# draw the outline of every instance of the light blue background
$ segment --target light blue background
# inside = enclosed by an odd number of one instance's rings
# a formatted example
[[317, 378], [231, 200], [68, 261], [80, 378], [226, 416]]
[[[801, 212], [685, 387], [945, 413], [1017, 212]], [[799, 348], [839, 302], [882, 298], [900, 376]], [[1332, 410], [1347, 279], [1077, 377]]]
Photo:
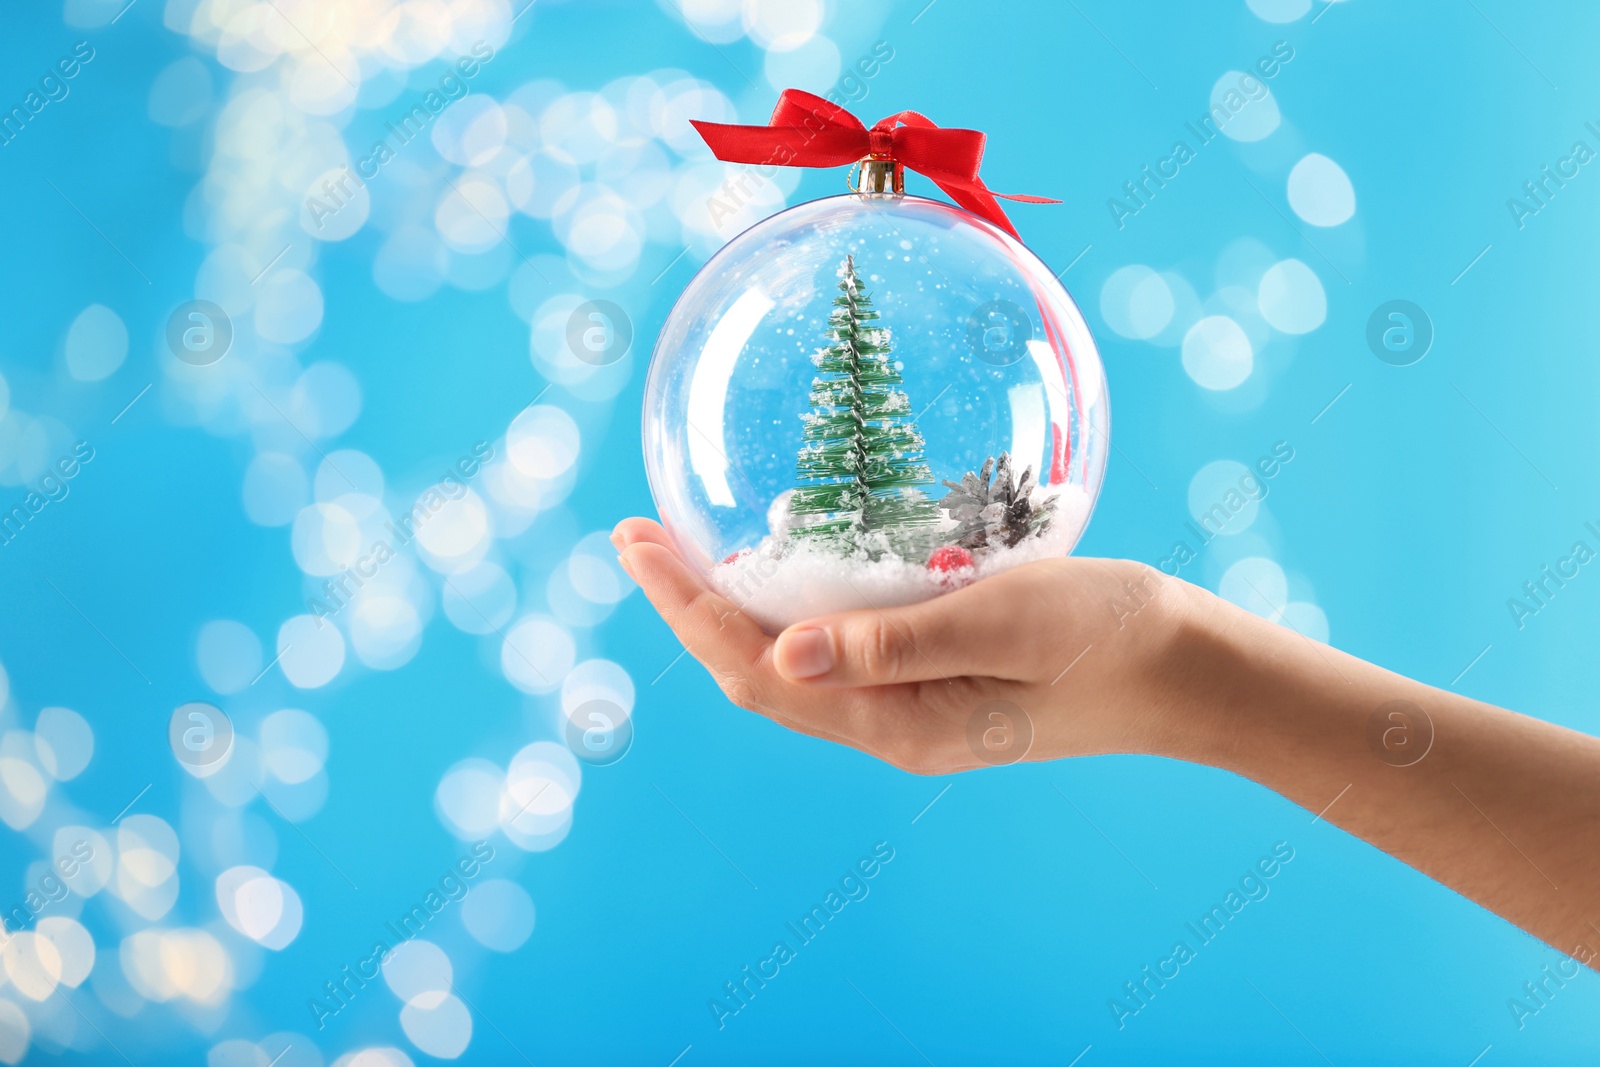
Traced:
[[[1063, 204], [1010, 212], [1034, 251], [1064, 274], [1103, 346], [1118, 448], [1082, 552], [1159, 561], [1184, 530], [1188, 481], [1203, 464], [1295, 446], [1251, 535], [1328, 618], [1332, 644], [1410, 676], [1593, 733], [1600, 579], [1584, 573], [1520, 631], [1505, 602], [1598, 520], [1593, 293], [1600, 182], [1590, 165], [1519, 231], [1505, 202], [1600, 120], [1599, 13], [1583, 4], [1341, 2], [1278, 26], [1237, 4], [979, 3], [832, 4], [823, 27], [847, 61], [881, 38], [895, 49], [856, 111], [867, 121], [906, 107], [991, 135], [984, 175], [994, 189], [1057, 196]], [[539, 909], [534, 936], [511, 956], [484, 953], [446, 913], [437, 932], [475, 1017], [469, 1062], [764, 1063], [1318, 1063], [1566, 1063], [1600, 1052], [1595, 975], [1586, 972], [1519, 1031], [1506, 1004], [1556, 953], [1463, 899], [1268, 792], [1229, 775], [1154, 759], [1103, 758], [922, 780], [733, 709], [636, 594], [600, 627], [575, 630], [581, 655], [622, 663], [638, 688], [635, 748], [616, 766], [588, 769], [566, 841], [530, 856], [497, 837], [496, 873], [523, 884]], [[204, 842], [185, 832], [186, 807], [212, 804], [171, 758], [165, 722], [179, 702], [216, 699], [240, 722], [283, 706], [309, 709], [330, 733], [327, 803], [296, 832], [257, 804], [279, 843], [273, 869], [305, 902], [302, 933], [209, 1018], [154, 1003], [126, 1020], [97, 1003], [94, 980], [67, 995], [133, 1063], [199, 1062], [219, 1042], [298, 1030], [326, 1062], [369, 1044], [409, 1048], [392, 994], [374, 985], [318, 1034], [305, 1001], [467, 848], [440, 825], [432, 794], [446, 768], [471, 755], [500, 761], [549, 730], [553, 697], [520, 694], [499, 673], [499, 641], [459, 633], [437, 612], [413, 661], [391, 673], [351, 665], [328, 687], [299, 691], [275, 673], [238, 699], [211, 695], [196, 669], [195, 636], [208, 619], [241, 619], [267, 643], [305, 597], [285, 529], [252, 525], [239, 502], [251, 441], [179, 424], [158, 367], [167, 312], [189, 297], [205, 248], [182, 224], [209, 145], [198, 127], [174, 132], [148, 120], [145, 99], [157, 73], [192, 47], [162, 24], [159, 0], [142, 0], [114, 25], [79, 30], [53, 10], [11, 15], [0, 44], [0, 101], [9, 106], [75, 39], [93, 39], [97, 58], [1, 158], [6, 326], [0, 360], [13, 405], [62, 420], [98, 450], [71, 490], [0, 554], [0, 657], [12, 682], [7, 728], [28, 729], [41, 706], [69, 705], [95, 727], [94, 763], [51, 795], [102, 826], [133, 796], [183, 836], [182, 893], [165, 927], [217, 922]], [[494, 436], [543, 387], [504, 285], [400, 304], [372, 284], [373, 235], [321, 248], [325, 317], [302, 357], [342, 361], [362, 383], [362, 417], [334, 443], [377, 457], [393, 482], [420, 487], [475, 439]], [[1261, 351], [1246, 387], [1213, 395], [1185, 375], [1177, 349], [1123, 339], [1105, 326], [1099, 291], [1114, 270], [1137, 263], [1186, 276], [1205, 300], [1219, 253], [1241, 235], [1313, 267], [1328, 294], [1324, 326]], [[645, 352], [701, 254], [657, 236], [614, 286], [568, 284], [628, 308], [636, 330], [630, 383], [612, 402], [583, 404], [556, 388], [542, 402], [571, 407], [584, 432], [577, 488], [507, 549], [524, 571], [522, 611], [542, 612], [543, 577], [580, 536], [650, 510], [637, 437]], [[763, 121], [775, 95], [749, 39], [710, 46], [653, 3], [538, 3], [473, 87], [500, 96], [537, 77], [592, 91], [621, 76], [677, 67], [722, 89], [745, 122]], [[1284, 40], [1296, 56], [1270, 84], [1285, 124], [1261, 144], [1213, 143], [1121, 231], [1105, 202], [1206, 108], [1212, 84]], [[1120, 1032], [1106, 1004], [1279, 840], [1296, 849], [1270, 890]], [[706, 1004], [880, 840], [896, 849], [870, 890], [720, 1032]], [[1295, 220], [1283, 194], [1289, 166], [1308, 150], [1335, 158], [1356, 188], [1356, 218], [1327, 232]], [[62, 340], [74, 316], [94, 301], [115, 309], [133, 338], [127, 362], [106, 382], [78, 383], [63, 371]], [[1377, 360], [1364, 340], [1371, 310], [1398, 297], [1426, 308], [1437, 335], [1425, 360], [1401, 369]], [[40, 842], [7, 829], [0, 838], [0, 892], [20, 899]], [[102, 895], [82, 911], [106, 969], [131, 926]], [[526, 256], [565, 254], [546, 222], [517, 216], [510, 235]], [[1233, 550], [1218, 542], [1184, 576], [1215, 588]], [[114, 1062], [106, 1042], [81, 1026], [69, 1062]], [[836, 192], [838, 173], [806, 173], [789, 202]], [[150, 280], [148, 285], [62, 197], [69, 196]], [[150, 380], [157, 387], [113, 427], [109, 420]], [[55, 582], [109, 639], [104, 641], [45, 581]], [[208, 58], [221, 97], [235, 75]]]

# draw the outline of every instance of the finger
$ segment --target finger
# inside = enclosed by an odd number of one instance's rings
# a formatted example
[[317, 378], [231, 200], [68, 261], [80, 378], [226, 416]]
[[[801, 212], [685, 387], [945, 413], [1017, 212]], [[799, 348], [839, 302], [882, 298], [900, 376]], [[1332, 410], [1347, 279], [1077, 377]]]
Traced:
[[622, 520], [614, 529], [610, 539], [619, 552], [636, 543], [649, 542], [659, 544], [669, 548], [673, 547], [669, 535], [659, 523], [640, 517], [633, 517]]
[[796, 624], [779, 635], [772, 656], [777, 673], [787, 681], [836, 686], [873, 686], [952, 679], [967, 676], [1028, 680], [1036, 671], [1039, 629], [1056, 625], [1042, 619], [1041, 603], [1020, 568], [980, 581], [964, 589], [909, 606], [841, 613]]
[[619, 556], [620, 562], [692, 655], [721, 677], [742, 679], [754, 687], [774, 679], [769, 656], [772, 641], [755, 621], [710, 588], [667, 546], [647, 539], [629, 544]]

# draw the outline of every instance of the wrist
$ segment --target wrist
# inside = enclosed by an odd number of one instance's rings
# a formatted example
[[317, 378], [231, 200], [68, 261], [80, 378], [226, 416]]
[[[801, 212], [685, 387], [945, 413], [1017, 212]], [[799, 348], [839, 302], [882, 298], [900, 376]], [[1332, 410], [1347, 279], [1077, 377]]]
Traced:
[[[1229, 676], [1237, 677], [1246, 657], [1226, 630], [1226, 614], [1217, 609], [1232, 607], [1204, 590], [1142, 564], [1110, 560], [1110, 574], [1099, 575], [1101, 588], [1122, 591], [1122, 598], [1113, 602], [1114, 625], [1078, 631], [1093, 640], [1078, 654], [1084, 666], [1068, 668], [1074, 673], [1049, 682], [1046, 690], [1053, 700], [1049, 743], [1035, 748], [1035, 758], [1048, 759], [1088, 754], [1152, 755], [1216, 765], [1225, 748], [1226, 719], [1221, 710], [1228, 702], [1219, 685]], [[1085, 596], [1072, 612], [1080, 617], [1094, 596]]]
[[1339, 777], [1339, 786], [1368, 761], [1366, 719], [1385, 700], [1426, 688], [1388, 673], [1184, 582], [1181, 589], [1164, 658], [1159, 668], [1164, 710], [1149, 753], [1227, 770], [1286, 793], [1309, 787], [1315, 793], [1329, 783], [1305, 781], [1306, 775]]
[[1240, 650], [1228, 636], [1214, 596], [1206, 590], [1176, 578], [1166, 580], [1159, 623], [1161, 631], [1143, 676], [1146, 690], [1141, 696], [1151, 710], [1147, 754], [1216, 766], [1225, 748], [1227, 727], [1219, 709], [1227, 702], [1219, 687], [1223, 679], [1237, 674], [1243, 665]]
[[1280, 717], [1287, 706], [1311, 715], [1314, 693], [1302, 690], [1305, 680], [1298, 661], [1310, 651], [1308, 641], [1288, 629], [1252, 614], [1195, 585], [1172, 578], [1163, 614], [1164, 633], [1145, 672], [1148, 692], [1143, 696], [1153, 711], [1147, 753], [1247, 774], [1252, 742], [1281, 731]]

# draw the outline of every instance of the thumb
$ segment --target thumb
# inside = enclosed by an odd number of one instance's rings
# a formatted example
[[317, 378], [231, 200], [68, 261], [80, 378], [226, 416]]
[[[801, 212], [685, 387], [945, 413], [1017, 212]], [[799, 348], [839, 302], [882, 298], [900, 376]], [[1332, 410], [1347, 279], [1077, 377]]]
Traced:
[[813, 684], [858, 687], [950, 679], [971, 675], [1022, 679], [1018, 658], [1027, 642], [1018, 640], [1018, 623], [1000, 582], [989, 581], [921, 603], [902, 607], [862, 610], [821, 617], [794, 625], [779, 634], [773, 653], [773, 665], [786, 680]]

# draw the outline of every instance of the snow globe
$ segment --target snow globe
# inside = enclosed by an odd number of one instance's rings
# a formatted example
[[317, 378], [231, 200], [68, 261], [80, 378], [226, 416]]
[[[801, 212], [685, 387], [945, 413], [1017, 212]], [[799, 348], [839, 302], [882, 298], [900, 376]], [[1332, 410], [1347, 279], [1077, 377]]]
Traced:
[[658, 334], [645, 389], [643, 437], [648, 480], [663, 523], [683, 558], [717, 590], [769, 631], [829, 612], [918, 602], [1025, 562], [1070, 553], [1087, 524], [1101, 484], [1109, 445], [1109, 403], [1097, 349], [1078, 308], [1046, 265], [1000, 227], [954, 205], [905, 194], [898, 162], [863, 159], [852, 192], [786, 209], [746, 230], [711, 258], [685, 289]]

